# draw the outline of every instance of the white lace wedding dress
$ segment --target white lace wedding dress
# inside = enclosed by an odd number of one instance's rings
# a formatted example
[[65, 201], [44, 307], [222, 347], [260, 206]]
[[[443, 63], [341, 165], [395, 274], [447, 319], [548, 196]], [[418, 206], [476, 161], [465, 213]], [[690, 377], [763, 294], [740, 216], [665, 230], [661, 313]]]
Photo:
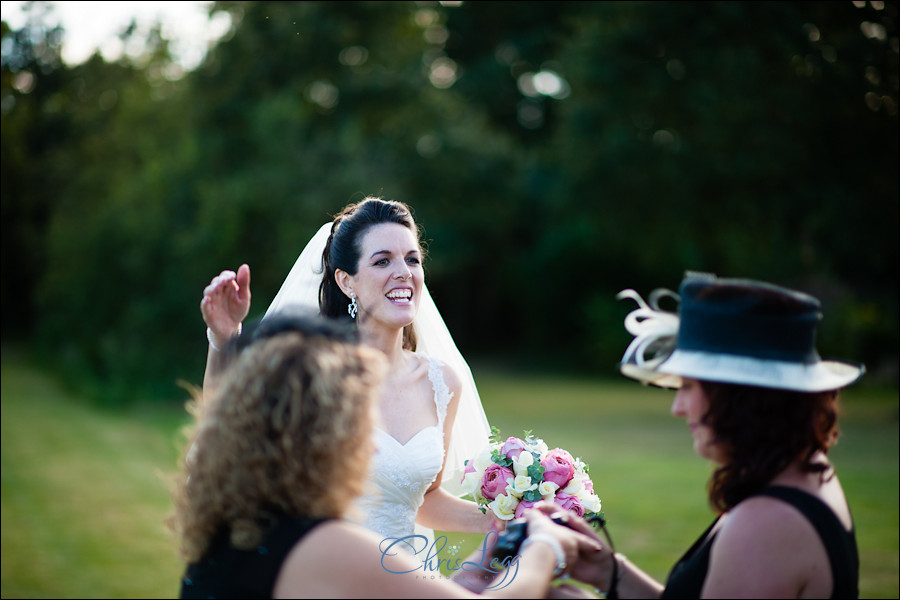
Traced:
[[444, 457], [444, 424], [448, 405], [452, 395], [443, 378], [442, 361], [428, 356], [429, 366], [428, 376], [434, 393], [437, 423], [420, 430], [403, 444], [386, 432], [377, 427], [374, 432], [377, 450], [371, 475], [372, 490], [357, 501], [356, 506], [362, 518], [361, 524], [374, 531], [383, 538], [382, 547], [383, 552], [399, 539], [394, 547], [408, 550], [424, 559], [433, 541], [433, 534], [431, 530], [417, 526], [415, 522], [417, 512], [424, 499], [424, 495], [442, 468]]
[[[385, 432], [377, 429], [374, 435], [378, 450], [372, 475], [372, 491], [354, 504], [366, 517], [361, 523], [387, 538], [402, 538], [416, 534], [426, 536], [425, 548], [430, 547], [433, 534], [431, 530], [415, 525], [416, 514], [428, 488], [443, 465], [444, 471], [441, 487], [452, 495], [461, 496], [465, 493], [461, 484], [466, 460], [473, 458], [489, 443], [490, 428], [469, 366], [457, 348], [427, 288], [423, 284], [418, 313], [414, 325], [418, 341], [417, 352], [429, 358], [429, 378], [433, 387], [438, 424], [422, 429], [403, 445]], [[322, 225], [300, 254], [266, 313], [266, 318], [280, 311], [298, 307], [318, 311], [318, 294], [324, 270], [322, 256], [333, 225], [329, 222]], [[450, 444], [445, 458], [443, 429], [450, 393], [443, 379], [442, 363], [452, 369], [461, 380], [459, 401]], [[423, 540], [416, 538], [414, 548], [421, 551]]]

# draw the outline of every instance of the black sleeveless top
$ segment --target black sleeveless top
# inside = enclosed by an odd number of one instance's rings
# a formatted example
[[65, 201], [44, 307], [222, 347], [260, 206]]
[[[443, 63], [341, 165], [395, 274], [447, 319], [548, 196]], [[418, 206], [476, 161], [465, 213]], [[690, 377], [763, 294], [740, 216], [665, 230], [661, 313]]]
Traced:
[[[829, 559], [833, 582], [831, 598], [858, 598], [859, 560], [854, 528], [847, 532], [839, 519], [827, 505], [814, 496], [798, 489], [781, 486], [771, 486], [755, 494], [777, 498], [793, 506], [803, 514], [815, 528], [823, 543]], [[716, 534], [708, 535], [718, 521], [718, 517], [676, 564], [669, 575], [661, 598], [699, 598], [709, 565], [710, 549]]]
[[221, 532], [214, 540], [205, 555], [198, 561], [187, 566], [181, 585], [180, 598], [272, 598], [274, 585], [284, 560], [300, 539], [326, 519], [286, 518], [279, 521], [264, 535], [262, 542], [258, 547], [248, 550], [237, 549], [229, 543], [228, 532]]

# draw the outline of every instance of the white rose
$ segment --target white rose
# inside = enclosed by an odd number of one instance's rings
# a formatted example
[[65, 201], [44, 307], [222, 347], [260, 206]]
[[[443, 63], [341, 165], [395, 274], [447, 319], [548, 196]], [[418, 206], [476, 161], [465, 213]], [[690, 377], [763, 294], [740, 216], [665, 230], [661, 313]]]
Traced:
[[483, 475], [484, 471], [493, 463], [491, 459], [492, 449], [489, 445], [482, 450], [482, 451], [477, 454], [474, 460], [474, 465], [477, 473], [479, 472]]
[[476, 499], [480, 497], [480, 490], [483, 478], [483, 474], [476, 471], [465, 474], [462, 485], [465, 491], [473, 495]]
[[512, 520], [519, 502], [517, 498], [507, 495], [499, 495], [491, 502], [488, 505], [498, 518], [504, 520]]
[[514, 497], [518, 500], [521, 500], [523, 493], [516, 491], [512, 479], [504, 491], [504, 494]]
[[521, 497], [525, 492], [537, 489], [538, 485], [536, 483], [532, 483], [531, 477], [527, 475], [520, 475], [515, 477], [511, 487], [515, 491], [516, 496]]
[[601, 508], [601, 503], [600, 499], [597, 495], [588, 493], [582, 496], [578, 496], [578, 498], [584, 508], [586, 512], [600, 512]]
[[549, 499], [553, 497], [553, 496], [559, 488], [559, 486], [557, 483], [550, 481], [542, 481], [538, 489], [543, 499]]
[[533, 446], [536, 452], [541, 456], [542, 456], [549, 451], [549, 448], [545, 442], [541, 438], [534, 441]]
[[575, 496], [579, 496], [585, 489], [583, 479], [580, 477], [573, 477], [562, 491], [568, 494]]
[[534, 457], [529, 451], [522, 451], [513, 461], [513, 469], [516, 476], [527, 475], [527, 470], [534, 462]]
[[583, 486], [582, 489], [575, 495], [579, 501], [583, 504], [593, 493]]

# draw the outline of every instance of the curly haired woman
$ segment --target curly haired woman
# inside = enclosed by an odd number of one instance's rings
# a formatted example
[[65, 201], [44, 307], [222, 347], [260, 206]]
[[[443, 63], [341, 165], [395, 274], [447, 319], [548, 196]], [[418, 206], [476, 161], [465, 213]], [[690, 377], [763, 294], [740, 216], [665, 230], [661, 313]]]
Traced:
[[[381, 548], [379, 535], [346, 519], [355, 499], [364, 491], [374, 443], [370, 434], [375, 418], [375, 398], [387, 366], [381, 352], [355, 343], [351, 334], [324, 320], [284, 315], [264, 321], [255, 332], [238, 338], [234, 352], [239, 352], [212, 398], [201, 398], [194, 406], [197, 421], [175, 496], [174, 530], [180, 535], [182, 557], [188, 563], [181, 587], [181, 598], [236, 597], [475, 597], [470, 587], [478, 585], [476, 579], [425, 576], [422, 563], [406, 553]], [[534, 511], [529, 517], [529, 535], [535, 542], [523, 548], [514, 577], [487, 595], [519, 597], [544, 590], [583, 552], [600, 550], [593, 540]]]

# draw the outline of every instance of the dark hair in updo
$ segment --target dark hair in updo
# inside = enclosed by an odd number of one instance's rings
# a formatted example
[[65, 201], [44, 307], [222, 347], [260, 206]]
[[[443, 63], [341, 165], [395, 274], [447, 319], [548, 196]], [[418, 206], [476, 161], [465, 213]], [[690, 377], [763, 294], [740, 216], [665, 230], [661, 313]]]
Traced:
[[[349, 205], [336, 215], [323, 254], [324, 271], [319, 293], [320, 314], [332, 318], [350, 320], [347, 308], [350, 301], [337, 284], [335, 278], [335, 272], [338, 268], [353, 276], [358, 272], [361, 256], [361, 239], [371, 227], [386, 223], [396, 223], [408, 228], [419, 241], [419, 229], [414, 220], [411, 208], [402, 202], [385, 200], [373, 197], [367, 197], [357, 203]], [[411, 323], [403, 329], [403, 348], [414, 351], [417, 343], [414, 329]]]

